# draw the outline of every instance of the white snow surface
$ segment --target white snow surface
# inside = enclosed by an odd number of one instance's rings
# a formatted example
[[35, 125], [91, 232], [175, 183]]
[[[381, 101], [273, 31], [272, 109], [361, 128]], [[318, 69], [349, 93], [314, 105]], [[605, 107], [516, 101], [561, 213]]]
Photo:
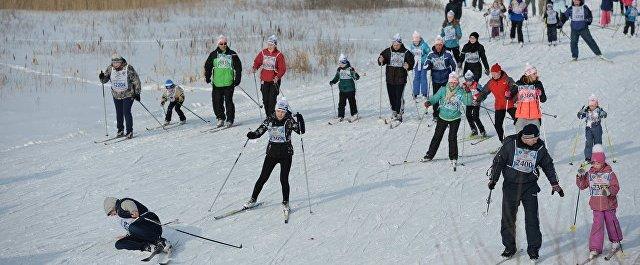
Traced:
[[[493, 157], [487, 153], [500, 147], [496, 137], [476, 146], [460, 145], [462, 167], [453, 173], [445, 160], [391, 167], [386, 163], [403, 161], [419, 122], [413, 106], [409, 103], [404, 124], [392, 130], [377, 121], [381, 73], [372, 63], [394, 33], [401, 32], [408, 43], [417, 20], [430, 45], [439, 29], [442, 12], [413, 14], [413, 10], [396, 9], [376, 14], [379, 20], [327, 29], [346, 41], [366, 46], [351, 63], [366, 75], [357, 84], [361, 120], [354, 124], [326, 125], [334, 110], [328, 83], [334, 70], [301, 78], [285, 75], [283, 88], [294, 111], [305, 115], [307, 134], [293, 136], [295, 152], [290, 178], [292, 215], [289, 224], [283, 224], [278, 167], [258, 198], [265, 206], [218, 221], [212, 216], [240, 207], [249, 197], [261, 169], [267, 137], [250, 141], [243, 150], [246, 132], [260, 124], [257, 107], [236, 89], [236, 127], [212, 134], [200, 132], [208, 127], [185, 109], [189, 124], [163, 132], [143, 129], [157, 124], [137, 102], [133, 108], [135, 139], [107, 146], [92, 142], [104, 138], [102, 93], [94, 72], [109, 63], [108, 51], [96, 59], [89, 54], [46, 57], [50, 64], [31, 65], [31, 50], [40, 45], [49, 47], [47, 41], [29, 42], [40, 30], [28, 27], [3, 40], [0, 73], [9, 78], [1, 89], [0, 106], [0, 228], [0, 264], [139, 264], [144, 254], [133, 251], [116, 251], [113, 245], [121, 231], [112, 230], [101, 206], [105, 196], [134, 197], [165, 221], [180, 218], [175, 228], [244, 247], [235, 249], [190, 237], [165, 228], [164, 236], [176, 244], [172, 264], [495, 264], [501, 260], [500, 220], [501, 182], [493, 193], [489, 214], [484, 216], [488, 192], [486, 172]], [[637, 38], [611, 37], [612, 31], [590, 27], [594, 36], [610, 63], [596, 59], [586, 45], [580, 44], [580, 56], [585, 59], [571, 64], [567, 38], [559, 34], [562, 43], [555, 48], [540, 42], [543, 26], [537, 17], [529, 20], [531, 42], [522, 47], [488, 42], [481, 14], [464, 8], [462, 45], [473, 30], [479, 32], [491, 65], [498, 61], [509, 75], [518, 79], [527, 61], [537, 67], [549, 98], [543, 111], [559, 115], [556, 119], [544, 117], [542, 128], [566, 197], [552, 196], [547, 178], [540, 178], [539, 208], [543, 241], [540, 264], [572, 264], [587, 257], [592, 214], [587, 203], [588, 192], [581, 192], [575, 233], [570, 232], [578, 193], [575, 183], [576, 166], [569, 166], [574, 136], [579, 133], [575, 161], [582, 161], [583, 129], [574, 115], [594, 92], [609, 115], [604, 139], [608, 154], [621, 185], [617, 215], [622, 228], [625, 260], [614, 259], [614, 264], [638, 264], [640, 257], [640, 207], [637, 202], [640, 183], [633, 165], [640, 157], [640, 145], [635, 139], [640, 128], [635, 112], [640, 48]], [[146, 82], [142, 100], [159, 119], [162, 113], [156, 102], [161, 93], [153, 87], [170, 76], [149, 77], [157, 51], [152, 48], [125, 56]], [[207, 119], [213, 119], [209, 88], [200, 80], [187, 86], [186, 106]], [[39, 12], [17, 12], [17, 18], [2, 23], [13, 27], [69, 19], [73, 16], [89, 17], [93, 14], [72, 11], [61, 15]], [[170, 50], [163, 56], [170, 73], [179, 65], [176, 76], [200, 67], [209, 51], [198, 53], [190, 68], [183, 58]], [[422, 125], [408, 158], [416, 161], [425, 153], [435, 128]], [[207, 212], [239, 152], [243, 152], [212, 212]], [[518, 248], [526, 250], [523, 208], [519, 209], [517, 233]], [[241, 55], [246, 70], [259, 45], [246, 41]], [[301, 144], [303, 137], [313, 215], [309, 213]], [[115, 134], [115, 110], [107, 93], [109, 135]], [[251, 74], [245, 71], [242, 85], [252, 96], [256, 94]], [[157, 28], [171, 29], [189, 19], [166, 19]], [[48, 39], [82, 39], [68, 28], [59, 36], [53, 35]], [[488, 116], [483, 111], [482, 120], [490, 135], [496, 135]], [[524, 253], [503, 264], [529, 262]], [[444, 140], [436, 157], [446, 159], [447, 144]], [[383, 115], [389, 115], [387, 95], [383, 90]], [[323, 16], [344, 16], [346, 22], [354, 14], [330, 12]], [[459, 137], [469, 133], [467, 122], [463, 121]], [[515, 128], [505, 120], [506, 132], [513, 133]], [[345, 40], [349, 38], [369, 37], [372, 41]], [[75, 63], [76, 74], [65, 71]], [[310, 11], [307, 15], [314, 16], [322, 11]], [[485, 105], [492, 108], [491, 98]]]

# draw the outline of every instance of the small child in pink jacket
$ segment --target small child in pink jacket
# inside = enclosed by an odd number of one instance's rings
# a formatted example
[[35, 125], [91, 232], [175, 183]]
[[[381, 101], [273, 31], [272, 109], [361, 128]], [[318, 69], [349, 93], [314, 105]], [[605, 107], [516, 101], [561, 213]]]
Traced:
[[578, 172], [576, 183], [580, 190], [589, 188], [590, 196], [589, 204], [593, 212], [593, 222], [590, 234], [589, 243], [590, 257], [598, 256], [603, 251], [604, 235], [604, 226], [606, 228], [610, 242], [612, 242], [612, 251], [620, 247], [620, 242], [623, 238], [619, 222], [616, 216], [617, 200], [617, 195], [620, 189], [617, 178], [610, 165], [606, 164], [604, 150], [601, 144], [595, 144], [592, 150], [591, 167], [587, 172], [586, 167], [581, 167]]

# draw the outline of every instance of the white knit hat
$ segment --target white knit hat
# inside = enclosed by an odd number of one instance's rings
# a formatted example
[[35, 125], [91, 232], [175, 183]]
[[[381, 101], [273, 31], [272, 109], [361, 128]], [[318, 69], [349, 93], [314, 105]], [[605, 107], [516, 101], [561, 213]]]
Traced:
[[277, 101], [275, 109], [287, 110], [289, 109], [289, 105], [287, 99], [284, 97], [283, 97]]
[[412, 35], [412, 41], [417, 42], [419, 42], [421, 39], [422, 38], [420, 33], [416, 31], [414, 31]]
[[278, 43], [278, 38], [274, 35], [272, 35], [268, 37], [267, 42], [269, 44], [277, 45]]
[[137, 206], [133, 201], [129, 200], [125, 200], [121, 203], [120, 207], [121, 209], [130, 213], [135, 212], [133, 211], [138, 212], [138, 210]]
[[105, 214], [109, 215], [110, 212], [114, 210], [115, 210], [116, 202], [117, 202], [117, 198], [111, 197], [106, 197], [104, 200], [103, 205], [105, 213]]
[[526, 63], [524, 73], [525, 76], [529, 76], [535, 74], [537, 74], [537, 69], [528, 63]]
[[439, 35], [437, 35], [434, 41], [434, 45], [441, 44], [443, 45], [444, 43], [444, 39]]

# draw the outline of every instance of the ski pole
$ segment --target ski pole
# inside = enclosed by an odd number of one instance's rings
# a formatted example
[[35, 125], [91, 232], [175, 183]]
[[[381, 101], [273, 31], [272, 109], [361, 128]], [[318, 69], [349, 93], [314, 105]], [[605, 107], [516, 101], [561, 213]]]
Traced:
[[607, 128], [606, 122], [603, 121], [603, 123], [605, 127], [605, 132], [607, 135], [608, 143], [611, 155], [613, 159], [612, 161], [613, 163], [617, 163], [617, 161], [615, 157], [615, 153], [613, 144], [612, 143], [611, 137], [608, 131], [608, 126]]
[[557, 118], [557, 115], [553, 114], [549, 114], [544, 112], [542, 112], [543, 115], [555, 118]]
[[408, 150], [405, 156], [404, 163], [407, 163], [408, 157], [413, 145], [414, 145], [415, 141], [416, 138], [422, 123], [424, 119], [422, 117], [419, 122], [417, 127], [410, 145]]
[[525, 20], [525, 26], [527, 34], [527, 38], [529, 43], [531, 42], [530, 36], [528, 28], [528, 20], [529, 19]]
[[241, 86], [237, 86], [243, 93], [244, 91], [244, 94], [252, 100], [259, 108], [263, 108], [263, 105], [260, 104], [247, 93]]
[[383, 78], [383, 68], [384, 67], [380, 66], [380, 78], [379, 95], [379, 119], [382, 119], [382, 96]]
[[225, 179], [217, 194], [212, 203], [210, 207], [209, 212], [211, 212], [214, 205], [218, 198], [221, 193], [221, 192], [229, 178], [239, 159], [241, 155], [249, 140], [249, 138], [247, 138], [237, 157]]
[[487, 206], [486, 210], [485, 215], [488, 215], [491, 201], [492, 192], [491, 188], [490, 191], [486, 201], [487, 205]]
[[[484, 108], [492, 124], [492, 126], [493, 124], [495, 129], [496, 125], [487, 108]], [[506, 112], [505, 115], [506, 117]], [[481, 105], [482, 107], [482, 104]]]
[[[490, 112], [495, 113], [495, 111], [491, 109], [485, 107], [483, 106], [479, 106], [482, 108]], [[505, 114], [505, 118], [507, 118], [511, 120], [512, 120], [514, 119], [509, 116]]]
[[335, 117], [337, 117], [338, 116], [336, 110], [335, 98], [333, 88], [332, 84], [331, 86], [330, 84], [332, 96], [333, 106]]
[[187, 107], [184, 105], [180, 105], [183, 107], [194, 115], [199, 118], [206, 123], [209, 123], [210, 121], [204, 119], [195, 113]]
[[138, 101], [143, 108], [148, 112], [150, 116], [152, 116], [163, 129], [166, 130], [166, 129], [162, 123], [154, 116], [144, 104], [140, 101]]
[[[254, 71], [253, 76], [254, 82], [256, 93], [256, 97], [259, 101], [260, 100], [259, 91], [256, 78], [255, 73]], [[262, 121], [262, 114], [263, 113], [259, 112], [260, 118]]]
[[573, 225], [570, 227], [570, 231], [572, 232], [576, 232], [576, 227], [577, 213], [579, 205], [580, 195], [581, 191], [582, 190], [578, 189], [578, 193], [577, 197], [575, 210], [574, 219]]
[[[105, 94], [104, 83], [100, 82], [102, 83], [102, 92], [103, 100], [104, 114], [105, 132], [105, 136], [108, 136], [108, 130], [106, 108], [106, 99]], [[102, 74], [102, 71], [101, 72]]]
[[[166, 227], [181, 233], [189, 235], [198, 238], [212, 242], [232, 247], [240, 249], [242, 248], [242, 243], [238, 246], [208, 238], [197, 235], [184, 231], [183, 230], [168, 226], [166, 226]], [[167, 224], [169, 223], [167, 223], [163, 225], [156, 221], [145, 217], [142, 217], [146, 220], [158, 225], [163, 226]]]
[[571, 156], [569, 165], [573, 165], [573, 163], [575, 158], [577, 143], [579, 136], [579, 130], [576, 130], [576, 134], [574, 138], [572, 150], [572, 154]]
[[311, 214], [313, 213], [311, 209], [310, 198], [309, 186], [307, 169], [306, 162], [305, 152], [304, 147], [303, 137], [301, 135], [300, 141], [301, 139], [301, 146], [303, 157], [303, 163], [305, 174], [306, 185], [307, 191], [308, 203], [309, 213]]

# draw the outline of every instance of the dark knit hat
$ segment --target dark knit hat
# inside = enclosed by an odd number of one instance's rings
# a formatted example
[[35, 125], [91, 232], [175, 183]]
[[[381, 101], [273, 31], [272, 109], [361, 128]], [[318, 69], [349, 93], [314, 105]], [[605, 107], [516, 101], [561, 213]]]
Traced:
[[476, 32], [472, 32], [470, 35], [470, 37], [475, 37], [477, 41], [479, 38], [479, 34]]
[[534, 124], [528, 124], [523, 128], [521, 132], [521, 136], [525, 139], [539, 137], [539, 128]]

